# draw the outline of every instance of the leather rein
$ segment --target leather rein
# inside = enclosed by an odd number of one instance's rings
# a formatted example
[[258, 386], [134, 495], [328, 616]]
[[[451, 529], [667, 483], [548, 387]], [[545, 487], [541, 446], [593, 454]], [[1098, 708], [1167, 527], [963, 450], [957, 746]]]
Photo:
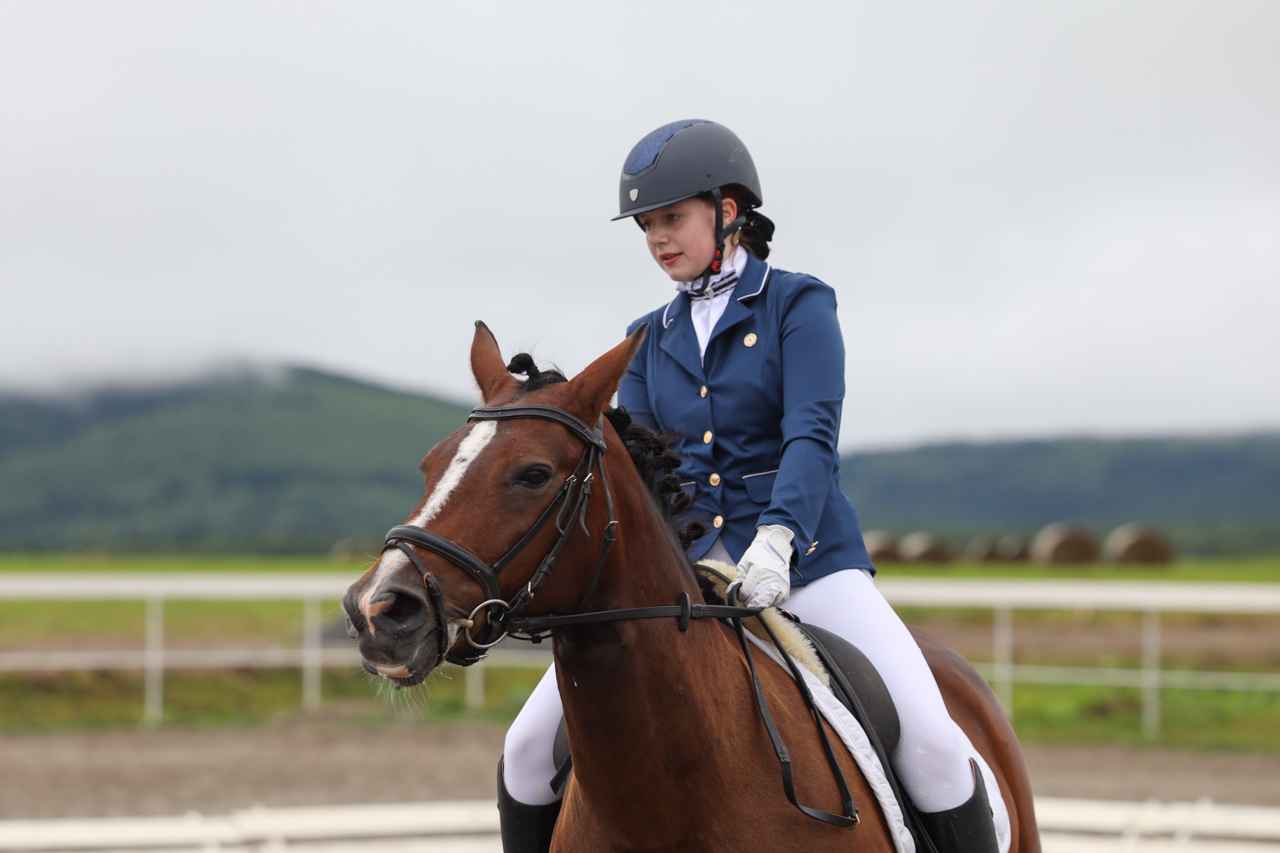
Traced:
[[[842, 800], [844, 814], [839, 815], [801, 805], [795, 798], [790, 757], [770, 712], [741, 619], [758, 614], [767, 608], [693, 603], [686, 592], [679, 593], [677, 604], [585, 612], [601, 575], [607, 555], [616, 540], [618, 525], [602, 459], [607, 449], [603, 414], [594, 429], [568, 411], [545, 405], [528, 404], [502, 407], [476, 407], [467, 420], [546, 419], [562, 424], [587, 444], [582, 458], [531, 528], [500, 559], [489, 565], [464, 546], [424, 528], [406, 525], [393, 527], [386, 536], [383, 552], [394, 547], [406, 555], [422, 576], [436, 620], [437, 642], [436, 668], [446, 661], [466, 667], [485, 658], [488, 650], [510, 635], [537, 643], [549, 636], [554, 628], [652, 618], [676, 618], [680, 632], [686, 631], [692, 619], [715, 618], [731, 621], [749, 665], [756, 702], [782, 768], [784, 790], [790, 802], [806, 815], [837, 827], [851, 827], [859, 824], [858, 811], [825, 731], [823, 721], [801, 672], [767, 624], [760, 620], [789, 668], [815, 721]], [[597, 470], [606, 506], [607, 520], [594, 570], [580, 603], [573, 614], [523, 617], [519, 615], [546, 583], [576, 523], [589, 539], [592, 535], [585, 522]], [[431, 551], [467, 572], [482, 588], [485, 598], [462, 624], [468, 647], [456, 653], [449, 652], [441, 586], [415, 553], [413, 545]], [[559, 537], [541, 561], [528, 582], [510, 599], [502, 598], [498, 574], [516, 558], [553, 518]], [[471, 634], [480, 613], [487, 617], [477, 636]]]

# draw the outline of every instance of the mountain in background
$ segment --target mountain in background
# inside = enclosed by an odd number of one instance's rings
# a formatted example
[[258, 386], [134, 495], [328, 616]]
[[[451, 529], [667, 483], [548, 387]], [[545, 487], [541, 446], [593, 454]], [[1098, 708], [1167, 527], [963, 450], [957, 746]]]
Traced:
[[1164, 529], [1184, 553], [1280, 553], [1280, 434], [1259, 434], [1233, 438], [1069, 439], [984, 443], [947, 443], [906, 450], [857, 454], [842, 459], [842, 485], [859, 510], [865, 528], [884, 528], [896, 533], [933, 528], [960, 546], [968, 535], [1015, 533], [1027, 537], [1050, 521], [1070, 521], [1093, 529], [1100, 537], [1122, 523], [1137, 521]]
[[311, 370], [291, 369], [269, 374], [228, 377], [157, 391], [107, 391], [67, 401], [0, 398], [0, 548], [7, 550], [104, 548], [112, 550], [323, 551], [344, 537], [374, 544], [385, 530], [404, 520], [424, 493], [418, 463], [433, 446], [465, 423], [468, 407], [419, 395], [400, 393]]
[[[384, 531], [405, 519], [423, 495], [418, 462], [435, 444], [465, 423], [468, 407], [422, 395], [401, 393], [312, 370], [292, 369], [272, 373], [243, 374], [150, 391], [103, 391], [68, 399], [0, 398], [0, 550], [37, 550], [317, 552], [345, 539], [376, 551]], [[909, 450], [853, 454], [842, 461], [842, 481], [866, 526], [899, 533], [926, 527], [960, 544], [973, 533], [1028, 535], [1047, 522], [1062, 520], [1088, 525], [1100, 534], [1123, 522], [1140, 521], [1166, 529], [1184, 553], [1280, 553], [1280, 434], [1208, 439], [1080, 439], [935, 445]]]

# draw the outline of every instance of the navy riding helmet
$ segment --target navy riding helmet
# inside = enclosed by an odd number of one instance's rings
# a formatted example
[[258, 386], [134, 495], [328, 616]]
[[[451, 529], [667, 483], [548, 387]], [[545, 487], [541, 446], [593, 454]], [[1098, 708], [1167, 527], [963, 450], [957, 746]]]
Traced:
[[[763, 200], [758, 175], [749, 151], [736, 134], [723, 125], [705, 120], [682, 120], [665, 125], [648, 134], [633, 147], [624, 164], [620, 181], [620, 213], [614, 220], [637, 216], [709, 192], [717, 211], [716, 222], [717, 251], [714, 261], [703, 275], [704, 285], [712, 274], [719, 272], [723, 256], [724, 238], [746, 223], [747, 211], [761, 205]], [[731, 223], [724, 223], [719, 213], [722, 201], [721, 188], [733, 187], [742, 194], [744, 202], [737, 218]]]
[[624, 163], [620, 183], [620, 213], [614, 220], [631, 217], [724, 187], [733, 186], [741, 190], [748, 208], [762, 205], [762, 195], [758, 176], [751, 155], [736, 134], [719, 123], [702, 120], [684, 120], [665, 125], [649, 133], [634, 146]]

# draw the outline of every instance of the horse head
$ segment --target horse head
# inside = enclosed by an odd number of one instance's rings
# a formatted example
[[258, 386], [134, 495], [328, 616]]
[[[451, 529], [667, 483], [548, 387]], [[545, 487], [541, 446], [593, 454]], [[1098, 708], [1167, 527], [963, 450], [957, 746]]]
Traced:
[[[570, 612], [588, 579], [571, 577], [589, 571], [606, 535], [611, 539], [612, 508], [591, 500], [595, 468], [603, 480], [605, 447], [627, 453], [602, 415], [644, 335], [642, 328], [570, 380], [531, 390], [509, 373], [492, 333], [478, 322], [471, 352], [472, 371], [484, 402], [468, 424], [435, 447], [421, 462], [426, 492], [403, 526], [392, 529], [381, 557], [349, 589], [343, 601], [350, 635], [357, 640], [367, 670], [407, 687], [421, 682], [447, 658], [463, 663], [477, 659], [479, 650], [501, 638], [500, 620], [526, 607], [536, 594], [540, 612]], [[563, 557], [557, 581], [542, 589], [557, 558]]]

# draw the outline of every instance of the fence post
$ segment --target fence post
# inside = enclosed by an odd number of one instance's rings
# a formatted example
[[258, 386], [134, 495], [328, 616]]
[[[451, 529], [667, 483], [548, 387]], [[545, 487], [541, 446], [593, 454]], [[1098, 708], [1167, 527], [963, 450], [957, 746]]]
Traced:
[[302, 702], [305, 709], [310, 710], [318, 709], [321, 703], [322, 649], [322, 631], [321, 604], [319, 599], [312, 597], [304, 600], [302, 651]]
[[1012, 606], [999, 606], [994, 609], [993, 654], [993, 677], [997, 695], [1008, 717], [1012, 721], [1014, 715], [1013, 696], [1014, 674], [1014, 643], [1013, 610]]
[[1144, 610], [1142, 630], [1142, 681], [1143, 687], [1142, 720], [1143, 735], [1150, 740], [1156, 740], [1159, 736], [1161, 720], [1161, 613], [1158, 609]]
[[162, 595], [154, 593], [147, 598], [146, 609], [145, 644], [145, 677], [144, 720], [148, 726], [157, 726], [162, 722], [163, 714], [164, 666], [164, 599]]
[[469, 711], [483, 711], [485, 694], [485, 680], [484, 663], [480, 662], [466, 668], [465, 683], [465, 704]]

